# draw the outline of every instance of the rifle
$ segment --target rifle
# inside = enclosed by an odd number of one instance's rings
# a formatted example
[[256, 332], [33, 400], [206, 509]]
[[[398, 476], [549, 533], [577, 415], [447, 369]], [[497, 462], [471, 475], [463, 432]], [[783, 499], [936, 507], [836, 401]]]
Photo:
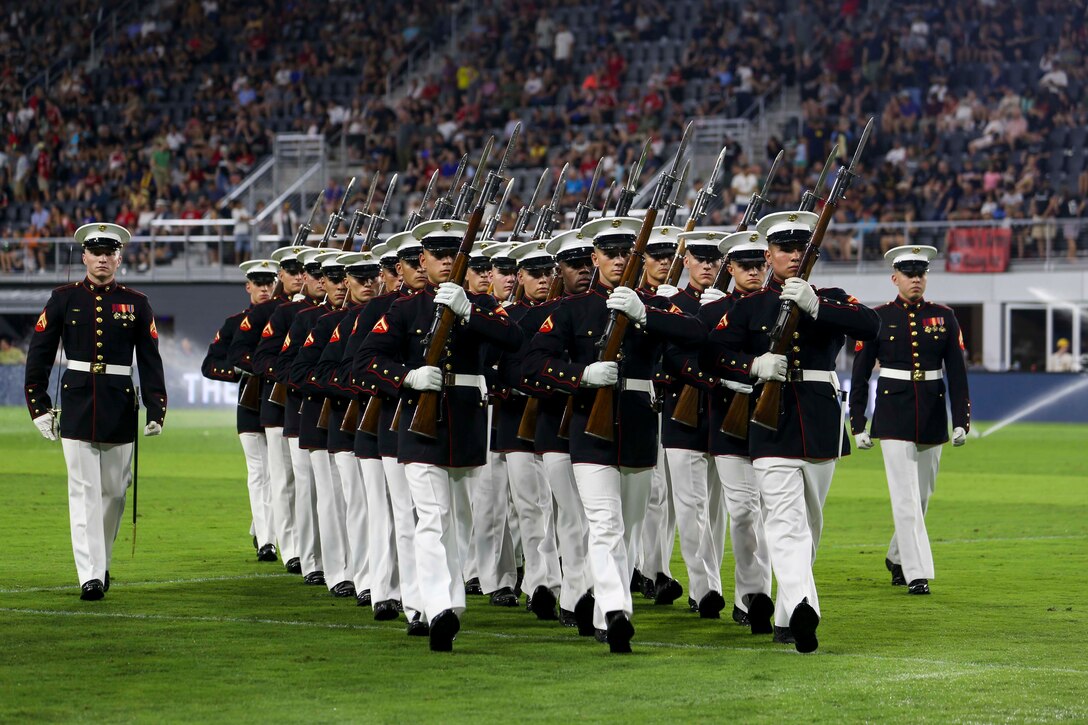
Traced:
[[[464, 216], [473, 205], [475, 200], [475, 195], [478, 190], [475, 184], [466, 182], [462, 187], [454, 207], [453, 218], [460, 219]], [[489, 137], [481, 155], [481, 158], [473, 176], [475, 181], [475, 175], [483, 175], [485, 170], [493, 147], [494, 141], [494, 137]]]
[[[239, 398], [239, 405], [249, 410], [257, 412], [260, 408], [260, 375], [247, 374], [242, 383], [242, 388]], [[304, 246], [312, 229], [313, 221], [321, 202], [321, 194], [319, 193], [306, 223], [302, 224], [297, 231], [292, 246]], [[284, 292], [282, 281], [278, 276], [272, 295], [273, 300]], [[269, 401], [275, 404], [284, 405], [272, 398], [270, 393]], [[275, 393], [275, 384], [271, 392]], [[284, 390], [283, 400], [286, 398]]]
[[512, 177], [508, 182], [505, 190], [496, 207], [494, 212], [485, 223], [482, 235], [483, 240], [493, 240], [496, 229], [502, 222], [502, 215], [510, 196], [515, 181]]
[[[685, 161], [672, 199], [665, 202], [664, 211], [661, 222], [661, 226], [667, 227], [672, 225], [676, 213], [683, 204], [680, 200], [689, 170], [690, 163]], [[683, 269], [683, 261], [686, 250], [686, 242], [681, 237], [663, 283], [675, 286], [678, 281]], [[640, 282], [644, 287], [648, 280], [645, 271]]]
[[454, 204], [453, 195], [454, 190], [459, 183], [468, 161], [468, 153], [462, 156], [450, 185], [445, 194], [438, 198], [432, 211], [429, 219], [437, 219], [448, 218]]
[[[542, 205], [536, 215], [536, 222], [534, 230], [530, 237], [530, 241], [535, 241], [543, 239], [550, 239], [554, 231], [559, 207], [565, 187], [566, 178], [569, 168], [569, 162], [563, 167], [557, 180], [556, 186], [549, 205]], [[516, 287], [513, 297], [514, 302], [520, 301], [524, 296], [524, 286], [519, 282]]]
[[[750, 394], [745, 392], [736, 391], [731, 401], [721, 427], [721, 431], [735, 438], [746, 439], [748, 434], [748, 418]], [[834, 150], [826, 161], [816, 185], [814, 193], [811, 189], [803, 194], [800, 211], [812, 211], [819, 200], [818, 191], [823, 188], [836, 152]], [[773, 273], [769, 270], [764, 285], [768, 284]]]
[[[679, 145], [670, 170], [660, 180], [647, 210], [630, 256], [618, 285], [634, 288], [641, 276], [644, 262], [643, 257], [648, 240], [657, 218], [657, 211], [669, 197], [678, 178], [677, 173], [689, 140], [693, 122], [689, 122]], [[614, 440], [615, 386], [598, 387], [585, 429], [586, 434], [610, 442]], [[598, 344], [598, 360], [619, 362], [629, 318], [614, 311], [610, 315], [606, 328]], [[635, 191], [631, 189], [627, 199], [633, 199]], [[626, 197], [621, 194], [621, 206]]]
[[573, 219], [572, 229], [577, 229], [585, 224], [593, 208], [593, 201], [598, 184], [600, 180], [601, 168], [603, 164], [603, 157], [601, 157], [596, 166], [589, 187], [585, 201], [579, 203], [576, 207]]
[[515, 241], [525, 233], [535, 213], [533, 210], [546, 182], [547, 178], [550, 173], [550, 167], [545, 167], [541, 174], [532, 196], [527, 204], [520, 209], [516, 222], [510, 236], [510, 241]]
[[[807, 281], [819, 254], [819, 249], [837, 206], [856, 177], [855, 169], [871, 134], [874, 119], [870, 118], [848, 167], [840, 167], [834, 184], [821, 212], [815, 228], [801, 260], [798, 276]], [[781, 403], [782, 381], [771, 381], [764, 382], [750, 422], [770, 430], [777, 430]], [[781, 304], [777, 320], [770, 334], [771, 344], [770, 351], [776, 354], [784, 354], [789, 346], [800, 321], [801, 314], [798, 305], [784, 299]]]
[[[480, 228], [485, 207], [492, 202], [500, 184], [506, 180], [503, 176], [521, 129], [520, 123], [516, 125], [497, 169], [489, 172], [468, 220], [468, 224], [452, 268], [449, 281], [462, 286], [468, 267], [469, 254]], [[440, 362], [457, 316], [447, 306], [436, 306], [435, 315], [430, 332], [426, 338], [427, 346], [424, 365], [438, 366]], [[420, 392], [409, 430], [419, 435], [434, 440], [437, 435], [436, 429], [438, 416], [439, 393], [431, 391]], [[477, 177], [483, 174], [478, 172]]]
[[637, 182], [640, 177], [652, 143], [652, 138], [647, 138], [640, 157], [631, 171], [628, 184], [624, 185], [621, 189], [615, 211], [614, 216], [621, 217], [628, 216], [630, 209], [637, 194]]

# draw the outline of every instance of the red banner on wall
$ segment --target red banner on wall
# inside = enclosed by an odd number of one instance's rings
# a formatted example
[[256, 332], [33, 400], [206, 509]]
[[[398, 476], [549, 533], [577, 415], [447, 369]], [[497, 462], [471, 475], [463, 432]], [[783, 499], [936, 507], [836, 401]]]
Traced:
[[993, 273], [1006, 271], [1009, 263], [1011, 242], [1011, 230], [1007, 228], [978, 227], [950, 229], [947, 236], [946, 257], [946, 268], [949, 272], [972, 273]]

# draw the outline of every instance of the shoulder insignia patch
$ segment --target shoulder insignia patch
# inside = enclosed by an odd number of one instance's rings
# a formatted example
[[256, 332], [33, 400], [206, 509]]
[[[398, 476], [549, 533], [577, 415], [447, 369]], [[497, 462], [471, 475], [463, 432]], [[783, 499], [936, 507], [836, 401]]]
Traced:
[[853, 304], [859, 304], [859, 302], [857, 298], [851, 295], [850, 294], [847, 298], [848, 303]]
[[262, 334], [261, 333], [262, 338], [265, 338], [273, 336], [274, 332], [273, 328], [270, 321], [263, 327]]
[[493, 310], [494, 314], [499, 315], [504, 317], [508, 317], [508, 314], [505, 308], [501, 304]]
[[715, 330], [722, 330], [727, 328], [729, 323], [728, 322], [728, 311], [722, 317], [716, 326]]
[[864, 342], [860, 341], [856, 341], [854, 350], [855, 352], [859, 352], [863, 350], [864, 346]]
[[214, 343], [212, 344], [219, 342], [220, 340], [220, 336], [219, 331], [217, 331], [212, 342]]
[[158, 339], [156, 323], [153, 319], [150, 324], [149, 330], [150, 336], [154, 339]]
[[684, 314], [682, 309], [675, 304], [671, 304], [669, 309], [667, 311], [674, 314]]
[[288, 333], [285, 337], [284, 341], [281, 347], [281, 352], [282, 352], [288, 349], [291, 343], [290, 333]]
[[303, 347], [308, 347], [314, 344], [314, 339], [311, 331], [305, 339]]
[[354, 335], [356, 331], [358, 323], [358, 316], [356, 316], [353, 323], [352, 329], [350, 335]]
[[538, 332], [545, 334], [551, 332], [554, 328], [552, 316], [549, 315], [539, 328]]
[[338, 324], [334, 329], [330, 337], [329, 343], [337, 343], [340, 339], [340, 329]]
[[372, 329], [371, 332], [375, 334], [383, 334], [388, 333], [389, 329], [386, 319], [386, 317], [384, 314], [377, 322]]
[[251, 323], [246, 315], [242, 320], [240, 324], [239, 329], [243, 331], [247, 331], [251, 330]]
[[35, 326], [35, 332], [44, 332], [47, 326], [47, 321], [46, 312], [43, 310], [38, 319]]
[[965, 350], [965, 345], [961, 329], [958, 334], [958, 340], [959, 346], [961, 351]]

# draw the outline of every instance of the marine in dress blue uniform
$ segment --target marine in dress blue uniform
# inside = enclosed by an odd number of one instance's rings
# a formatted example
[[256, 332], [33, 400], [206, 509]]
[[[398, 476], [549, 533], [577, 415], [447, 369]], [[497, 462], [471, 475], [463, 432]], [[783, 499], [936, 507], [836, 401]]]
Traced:
[[[584, 294], [564, 299], [542, 324], [530, 345], [522, 370], [534, 387], [574, 396], [570, 436], [570, 453], [578, 489], [589, 524], [589, 554], [595, 599], [584, 597], [576, 606], [580, 634], [603, 628], [612, 652], [629, 652], [634, 629], [630, 621], [632, 606], [629, 584], [634, 569], [629, 555], [634, 534], [645, 513], [658, 446], [658, 415], [653, 404], [654, 390], [652, 379], [667, 340], [697, 346], [706, 336], [701, 323], [659, 297], [617, 285], [627, 263], [641, 221], [633, 218], [610, 218], [591, 221], [582, 228], [582, 234], [594, 240], [593, 260], [600, 272], [599, 282]], [[618, 387], [613, 442], [601, 440], [585, 434], [585, 425], [596, 394], [594, 388], [608, 385]], [[597, 343], [606, 328], [611, 309], [631, 320], [622, 348], [622, 364], [598, 361]]]
[[[138, 421], [137, 391], [131, 376], [134, 353], [147, 411], [144, 436], [161, 434], [168, 402], [154, 316], [146, 296], [115, 281], [121, 249], [130, 239], [129, 231], [117, 224], [93, 223], [80, 226], [74, 237], [82, 246], [87, 276], [81, 281], [54, 289], [38, 319], [30, 341], [25, 371], [25, 398], [31, 416], [40, 433], [50, 441], [60, 437], [68, 473], [68, 493], [72, 546], [83, 600], [99, 600], [108, 589], [112, 551], [126, 503], [126, 493], [132, 479], [131, 462]], [[61, 379], [60, 404], [64, 414], [59, 416], [47, 388], [59, 343], [69, 364]]]
[[[741, 383], [783, 380], [782, 405], [777, 430], [749, 425], [749, 449], [764, 507], [764, 525], [772, 566], [779, 587], [773, 620], [778, 641], [793, 642], [800, 652], [817, 649], [816, 629], [821, 616], [812, 567], [822, 528], [822, 509], [838, 457], [850, 451], [844, 437], [835, 360], [847, 336], [866, 341], [874, 339], [880, 330], [877, 314], [840, 289], [818, 289], [797, 276], [800, 261], [818, 217], [811, 212], [782, 212], [763, 217], [756, 230], [768, 240], [773, 275], [765, 288], [738, 300], [711, 332], [703, 356], [704, 369]], [[788, 355], [771, 354], [769, 334], [778, 316], [781, 300], [791, 300], [803, 313]]]
[[[851, 428], [861, 449], [872, 448], [872, 440], [879, 438], [886, 471], [895, 527], [885, 564], [892, 572], [894, 584], [907, 584], [909, 594], [930, 594], [929, 581], [936, 574], [924, 517], [935, 486], [943, 444], [949, 440], [946, 403], [951, 402], [954, 447], [965, 444], [970, 425], [970, 404], [962, 335], [953, 309], [924, 299], [929, 263], [938, 250], [925, 245], [908, 245], [889, 250], [885, 257], [893, 268], [892, 280], [898, 289], [896, 300], [875, 309], [881, 320], [881, 333], [877, 341], [856, 343], [850, 402]], [[876, 363], [880, 365], [871, 433], [865, 432], [870, 376]]]
[[[430, 648], [435, 651], [449, 651], [460, 626], [460, 616], [465, 606], [462, 553], [455, 529], [455, 487], [464, 486], [487, 461], [486, 383], [483, 376], [488, 342], [503, 351], [514, 351], [521, 345], [521, 333], [491, 296], [481, 296], [472, 302], [462, 286], [447, 282], [466, 224], [453, 220], [430, 220], [412, 230], [425, 249], [421, 260], [428, 277], [428, 286], [413, 296], [397, 300], [372, 328], [357, 357], [371, 359], [365, 373], [385, 394], [397, 397], [401, 409], [398, 433], [398, 459], [403, 465], [418, 517], [415, 540], [416, 561], [424, 611], [430, 627]], [[448, 306], [459, 319], [447, 343], [442, 367], [425, 365], [425, 341], [438, 304]], [[441, 393], [435, 440], [411, 432], [410, 425], [421, 391]]]

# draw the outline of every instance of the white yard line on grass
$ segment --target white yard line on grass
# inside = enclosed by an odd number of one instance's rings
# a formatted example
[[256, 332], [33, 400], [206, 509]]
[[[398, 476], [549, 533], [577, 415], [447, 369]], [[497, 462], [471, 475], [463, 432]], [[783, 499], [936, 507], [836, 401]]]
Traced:
[[[975, 538], [965, 539], [933, 539], [930, 545], [984, 544], [988, 543], [1046, 541], [1079, 540], [1088, 539], [1088, 535], [1082, 534], [1072, 534], [1068, 535], [1009, 537]], [[888, 541], [879, 543], [857, 544], [827, 544], [822, 548], [843, 549], [849, 549], [883, 547], [887, 547]]]
[[[130, 587], [197, 583], [262, 579], [295, 578], [299, 576], [284, 572], [280, 573], [260, 574], [214, 577], [206, 577], [186, 579], [152, 580], [131, 582], [114, 580], [114, 582], [126, 588]], [[39, 593], [44, 592], [73, 590], [76, 584], [69, 584], [59, 586], [0, 589], [0, 594]]]
[[[5, 607], [0, 612], [49, 617], [74, 617], [173, 622], [193, 622], [217, 624], [252, 624], [340, 630], [380, 631], [402, 635], [400, 627], [362, 624], [320, 622], [261, 618], [186, 616], [132, 613], [53, 610]], [[958, 676], [968, 673], [963, 668], [1032, 672], [1088, 676], [1088, 670], [1068, 668], [982, 662], [954, 662], [924, 658], [848, 653], [838, 654], [820, 653], [826, 657], [854, 658], [923, 665], [929, 668], [942, 667]], [[794, 650], [787, 648], [768, 649], [753, 647], [707, 645], [646, 641], [636, 641], [635, 645], [651, 648], [795, 655]], [[497, 639], [560, 642], [575, 642], [581, 639], [572, 636], [528, 635], [488, 631], [462, 630], [462, 634]]]

